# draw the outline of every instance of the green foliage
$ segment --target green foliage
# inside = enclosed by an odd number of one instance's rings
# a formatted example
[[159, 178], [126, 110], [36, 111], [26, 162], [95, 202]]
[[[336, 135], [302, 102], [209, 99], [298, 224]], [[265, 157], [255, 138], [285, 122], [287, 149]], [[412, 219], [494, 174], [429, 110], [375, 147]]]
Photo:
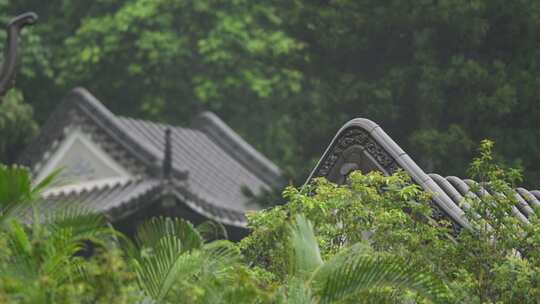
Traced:
[[38, 127], [33, 118], [33, 114], [32, 107], [23, 103], [22, 94], [16, 90], [10, 90], [3, 99], [0, 105], [0, 139], [0, 160], [4, 162], [13, 162], [20, 155], [20, 151], [25, 148], [30, 141], [37, 133]]
[[[0, 298], [3, 302], [36, 303], [107, 303], [111, 301], [125, 304], [136, 293], [123, 286], [129, 279], [118, 254], [109, 245], [113, 231], [104, 226], [105, 222], [102, 216], [91, 213], [78, 207], [66, 208], [58, 212], [39, 214], [36, 206], [32, 204], [52, 181], [59, 172], [54, 173], [32, 187], [29, 171], [24, 167], [0, 165], [0, 248]], [[101, 252], [87, 260], [80, 254], [88, 248], [89, 241]], [[106, 253], [101, 250], [105, 248], [112, 249]], [[103, 284], [102, 280], [110, 280], [109, 284]], [[101, 269], [105, 264], [111, 268]], [[28, 217], [31, 208], [34, 212]]]
[[48, 176], [44, 178], [41, 182], [34, 186], [32, 184], [30, 173], [27, 168], [15, 165], [11, 166], [0, 164], [0, 226], [4, 224], [4, 221], [13, 215], [13, 213], [17, 211], [17, 208], [24, 208], [33, 201], [36, 200], [44, 189], [49, 186], [52, 181], [57, 175], [58, 171], [53, 172]]
[[[158, 302], [168, 299], [174, 299], [181, 296], [196, 299], [200, 297], [207, 297], [210, 292], [220, 292], [209, 289], [205, 290], [206, 285], [213, 281], [219, 282], [227, 279], [232, 274], [226, 270], [232, 269], [238, 264], [239, 256], [233, 245], [222, 241], [217, 241], [204, 245], [201, 237], [195, 228], [189, 223], [179, 219], [155, 218], [141, 226], [136, 236], [138, 249], [131, 254], [134, 258], [134, 265], [140, 287], [148, 296]], [[199, 295], [188, 292], [192, 287], [199, 284]]]
[[[24, 210], [54, 177], [50, 177], [35, 187], [31, 186], [27, 170], [20, 167], [0, 167], [0, 202], [4, 217], [0, 232], [0, 300], [7, 302], [34, 303], [178, 303], [355, 303], [359, 301], [377, 303], [536, 303], [540, 293], [540, 223], [537, 215], [531, 214], [526, 218], [517, 218], [516, 208], [522, 208], [511, 190], [520, 177], [519, 170], [505, 168], [493, 160], [493, 142], [483, 141], [469, 171], [479, 182], [463, 202], [466, 219], [473, 228], [457, 231], [451, 222], [432, 219], [431, 194], [424, 192], [402, 172], [387, 177], [375, 172], [366, 174], [352, 172], [346, 185], [338, 186], [321, 179], [303, 189], [287, 188], [284, 193], [287, 204], [249, 215], [252, 233], [238, 244], [218, 239], [220, 228], [208, 223], [196, 228], [181, 219], [155, 218], [141, 225], [133, 243], [119, 233], [104, 226], [104, 218], [76, 206], [54, 213], [39, 213], [36, 205], [31, 219], [18, 212], [5, 212], [8, 206], [10, 210]], [[90, 247], [94, 252], [88, 258], [83, 255]], [[205, 241], [199, 229], [214, 240]]]
[[[433, 273], [447, 284], [450, 290], [450, 302], [480, 303], [536, 303], [538, 297], [540, 268], [538, 257], [540, 234], [538, 216], [532, 213], [524, 222], [516, 217], [516, 208], [521, 208], [513, 192], [514, 182], [520, 179], [518, 170], [505, 168], [495, 162], [492, 152], [493, 142], [483, 141], [478, 156], [473, 162], [470, 171], [479, 183], [463, 203], [466, 218], [474, 229], [463, 229], [456, 235], [451, 222], [443, 220], [436, 222], [431, 219], [430, 195], [412, 183], [402, 172], [386, 177], [374, 172], [365, 175], [358, 172], [351, 173], [348, 185], [337, 186], [324, 180], [319, 180], [301, 190], [290, 187], [285, 192], [289, 204], [252, 214], [249, 218], [253, 233], [239, 244], [248, 260], [274, 273], [278, 281], [286, 281], [293, 266], [287, 253], [290, 245], [283, 241], [287, 235], [287, 226], [291, 219], [303, 213], [312, 221], [321, 257], [325, 260], [339, 259], [352, 246], [359, 246], [360, 250], [371, 248], [362, 255], [367, 259], [357, 264], [351, 260], [348, 265], [359, 271], [344, 272], [351, 276], [336, 281], [336, 288], [357, 288], [356, 279], [363, 279], [361, 268], [380, 257], [387, 258], [394, 263], [404, 263], [420, 273]], [[361, 295], [376, 302], [401, 302], [411, 298], [421, 302], [416, 293], [396, 292], [395, 287], [377, 292], [370, 291]], [[307, 296], [307, 292], [290, 282], [291, 296]], [[317, 260], [306, 254], [299, 254], [309, 261], [303, 269], [311, 269]], [[298, 244], [308, 242], [312, 236], [293, 241]], [[415, 278], [409, 272], [407, 278]], [[310, 290], [311, 295], [318, 293]]]
[[335, 131], [347, 120], [354, 117], [367, 117], [379, 123], [428, 171], [441, 171], [449, 175], [464, 175], [467, 163], [474, 151], [473, 143], [485, 138], [493, 138], [500, 143], [496, 152], [505, 162], [526, 167], [526, 182], [532, 185], [540, 179], [539, 138], [537, 97], [540, 89], [536, 76], [540, 71], [537, 61], [540, 41], [535, 34], [540, 28], [540, 5], [534, 0], [515, 1], [491, 0], [402, 1], [394, 0], [382, 2], [377, 0], [302, 1], [138, 0], [119, 1], [26, 0], [0, 1], [3, 18], [31, 8], [40, 15], [39, 24], [25, 32], [24, 70], [17, 84], [36, 111], [37, 120], [44, 121], [67, 91], [78, 85], [86, 86], [118, 114], [138, 116], [183, 125], [201, 108], [213, 110], [236, 130], [293, 176], [296, 183], [302, 182]]
[[[446, 287], [442, 282], [421, 270], [405, 263], [398, 257], [375, 255], [366, 244], [357, 243], [349, 248], [345, 248], [327, 261], [322, 260], [311, 223], [301, 215], [297, 215], [289, 233], [292, 254], [289, 259], [293, 267], [288, 276], [287, 296], [290, 298], [287, 303], [336, 303], [356, 297], [366, 291], [375, 290], [389, 286], [414, 290], [426, 297], [438, 302], [442, 302], [447, 292]], [[370, 299], [364, 295], [363, 299]], [[299, 286], [301, 281], [304, 287]]]

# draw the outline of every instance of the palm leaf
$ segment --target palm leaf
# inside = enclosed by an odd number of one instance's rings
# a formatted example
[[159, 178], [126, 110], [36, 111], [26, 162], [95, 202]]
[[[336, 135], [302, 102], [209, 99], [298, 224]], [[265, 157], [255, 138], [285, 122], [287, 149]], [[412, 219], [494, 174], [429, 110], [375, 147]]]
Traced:
[[0, 165], [0, 224], [4, 222], [9, 217], [18, 209], [22, 208], [25, 204], [33, 202], [39, 197], [44, 189], [49, 186], [58, 175], [60, 171], [59, 170], [55, 171], [46, 177], [37, 185], [33, 187], [29, 170], [27, 168], [15, 165], [11, 166]]
[[212, 240], [223, 239], [228, 239], [228, 234], [226, 229], [224, 225], [220, 223], [213, 221], [205, 221], [197, 226], [196, 228], [197, 230], [204, 240], [208, 241]]
[[38, 276], [37, 266], [37, 262], [34, 255], [34, 247], [32, 243], [31, 238], [24, 226], [17, 221], [11, 220], [8, 225], [4, 235], [7, 241], [7, 245], [10, 250], [10, 263], [4, 264], [4, 266], [0, 271], [1, 272], [8, 276], [23, 278], [34, 278]]
[[106, 226], [106, 221], [103, 215], [95, 212], [94, 211], [79, 205], [73, 205], [63, 208], [45, 212], [44, 221], [40, 224], [50, 235], [68, 228], [71, 231], [72, 241], [92, 241], [98, 243], [105, 237], [114, 233], [112, 229]]
[[278, 299], [278, 303], [297, 304], [309, 304], [316, 303], [316, 301], [312, 294], [311, 288], [302, 280], [298, 278], [292, 277], [286, 284], [281, 292], [282, 296]]
[[29, 171], [26, 168], [18, 166], [10, 166], [0, 165], [0, 223], [3, 223], [11, 214], [16, 207], [30, 201], [31, 189], [31, 180]]
[[42, 262], [40, 266], [40, 273], [52, 279], [58, 283], [61, 283], [73, 279], [80, 274], [80, 263], [77, 263], [78, 259], [75, 255], [83, 249], [83, 242], [79, 240], [73, 235], [73, 230], [69, 228], [65, 228], [55, 231], [55, 233], [49, 236], [43, 247], [43, 253]]
[[179, 278], [193, 275], [202, 267], [204, 259], [198, 250], [202, 245], [202, 238], [191, 224], [181, 219], [175, 219], [160, 217], [158, 218], [153, 218], [141, 225], [136, 234], [136, 240], [138, 247], [132, 248], [139, 251], [130, 253], [133, 260], [139, 284], [146, 294], [155, 300], [159, 301], [166, 297], [173, 285]]
[[175, 284], [180, 281], [201, 280], [206, 276], [218, 277], [222, 276], [222, 270], [238, 261], [240, 256], [237, 248], [229, 241], [217, 241], [203, 245], [201, 236], [191, 224], [181, 219], [161, 218], [154, 218], [142, 225], [139, 229], [136, 238], [140, 252], [131, 254], [140, 287], [148, 296], [157, 301], [163, 300], [170, 292]]
[[399, 288], [403, 288], [415, 291], [421, 295], [436, 302], [443, 301], [448, 291], [446, 287], [442, 282], [421, 269], [407, 265], [398, 258], [391, 256], [377, 256], [362, 253], [366, 249], [358, 245], [343, 253], [337, 255], [331, 260], [325, 263], [312, 277], [311, 283], [316, 293], [320, 298], [320, 303], [329, 303], [346, 298], [359, 293], [377, 288], [389, 286]]
[[14, 202], [20, 202], [28, 199], [31, 192], [31, 180], [29, 171], [26, 168], [18, 166], [10, 166], [0, 165], [0, 206], [3, 207]]
[[291, 247], [290, 274], [293, 276], [297, 276], [306, 279], [319, 267], [323, 264], [318, 244], [314, 234], [313, 228], [310, 222], [302, 215], [297, 215], [294, 223], [290, 227], [290, 234], [289, 239]]
[[173, 236], [179, 240], [182, 247], [180, 251], [187, 251], [201, 247], [203, 242], [202, 238], [198, 232], [193, 226], [192, 224], [182, 219], [176, 218], [157, 217], [149, 220], [142, 224], [139, 228], [136, 235], [136, 240], [139, 246], [153, 247], [160, 241], [162, 237], [169, 236]]
[[159, 301], [166, 297], [175, 282], [182, 278], [191, 276], [198, 272], [202, 265], [204, 260], [199, 251], [188, 253], [182, 253], [181, 249], [182, 247], [178, 238], [171, 236], [165, 236], [153, 247], [151, 252], [142, 256], [139, 260], [135, 260], [135, 270], [139, 284], [146, 294], [155, 300]]
[[56, 181], [62, 170], [63, 169], [57, 169], [48, 175], [41, 181], [31, 189], [30, 193], [31, 199], [35, 199], [41, 195], [44, 190], [51, 186]]

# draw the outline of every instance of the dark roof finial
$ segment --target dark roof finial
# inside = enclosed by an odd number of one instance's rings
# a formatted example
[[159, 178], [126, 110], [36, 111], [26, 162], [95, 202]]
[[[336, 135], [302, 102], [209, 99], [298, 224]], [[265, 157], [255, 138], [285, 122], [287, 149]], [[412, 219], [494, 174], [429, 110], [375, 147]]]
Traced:
[[18, 58], [19, 36], [21, 29], [27, 25], [33, 24], [37, 19], [37, 14], [30, 12], [18, 16], [12, 19], [8, 24], [6, 29], [7, 35], [6, 45], [4, 47], [4, 61], [1, 66], [0, 71], [0, 101], [1, 103], [1, 98], [12, 85], [13, 85], [15, 77], [15, 71]]
[[171, 141], [171, 132], [170, 128], [166, 128], [165, 131], [165, 142], [163, 164], [162, 168], [163, 170], [163, 178], [166, 179], [170, 179], [172, 170], [172, 162]]

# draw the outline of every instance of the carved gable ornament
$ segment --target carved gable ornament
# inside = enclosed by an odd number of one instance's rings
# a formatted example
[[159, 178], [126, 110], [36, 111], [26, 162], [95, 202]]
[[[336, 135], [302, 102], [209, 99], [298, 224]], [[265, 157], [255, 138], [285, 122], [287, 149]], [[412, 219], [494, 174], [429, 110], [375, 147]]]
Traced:
[[434, 212], [434, 218], [449, 218], [461, 227], [468, 227], [469, 223], [463, 218], [463, 212], [440, 187], [437, 183], [420, 168], [377, 124], [367, 119], [356, 118], [348, 122], [339, 130], [308, 179], [307, 184], [314, 178], [324, 177], [330, 181], [339, 184], [345, 183], [348, 174], [356, 169], [366, 173], [372, 171], [379, 171], [388, 176], [401, 169], [410, 175], [413, 181], [427, 191], [435, 194], [431, 201]]
[[324, 177], [333, 182], [340, 184], [344, 183], [347, 175], [354, 170], [359, 170], [365, 173], [372, 171], [379, 171], [385, 174], [391, 174], [400, 168], [396, 160], [373, 136], [370, 132], [381, 128], [379, 126], [367, 120], [361, 119], [355, 119], [345, 125], [337, 134], [333, 140], [309, 178]]

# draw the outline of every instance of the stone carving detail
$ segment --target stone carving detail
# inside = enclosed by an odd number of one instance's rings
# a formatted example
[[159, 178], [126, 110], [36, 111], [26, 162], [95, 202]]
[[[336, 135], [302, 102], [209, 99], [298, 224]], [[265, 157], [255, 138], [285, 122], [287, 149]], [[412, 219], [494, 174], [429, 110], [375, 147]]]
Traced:
[[390, 174], [398, 170], [399, 168], [396, 162], [369, 134], [366, 130], [358, 128], [352, 128], [345, 131], [337, 140], [334, 145], [330, 150], [330, 154], [325, 158], [315, 173], [313, 177], [327, 177], [330, 172], [342, 155], [345, 150], [354, 145], [362, 146], [369, 155], [382, 167]]
[[[366, 130], [359, 128], [351, 128], [342, 133], [330, 149], [329, 153], [321, 163], [313, 175], [313, 177], [327, 177], [335, 166], [339, 159], [344, 157], [344, 152], [349, 148], [355, 145], [361, 146], [366, 153], [376, 162], [379, 167], [383, 168], [386, 174], [392, 174], [401, 169], [402, 169], [396, 161]], [[429, 203], [433, 210], [432, 217], [437, 221], [445, 219], [451, 219], [437, 206], [432, 202]], [[347, 174], [352, 170], [340, 170], [340, 174]], [[453, 221], [454, 230], [458, 231], [459, 225]], [[345, 163], [344, 166], [351, 166], [351, 163]]]

